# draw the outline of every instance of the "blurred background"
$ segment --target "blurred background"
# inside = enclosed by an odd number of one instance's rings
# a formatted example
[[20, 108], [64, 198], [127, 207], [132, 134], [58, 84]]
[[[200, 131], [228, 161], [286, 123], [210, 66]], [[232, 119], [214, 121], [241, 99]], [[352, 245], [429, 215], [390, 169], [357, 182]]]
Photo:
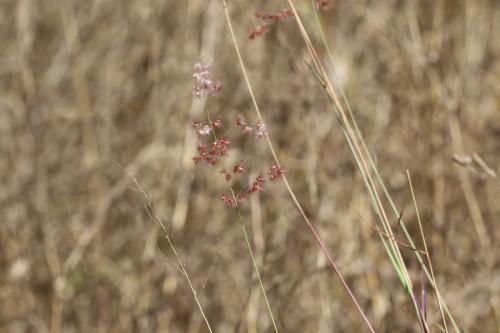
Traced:
[[[192, 96], [193, 65], [200, 61], [212, 64], [212, 76], [222, 82], [221, 96], [207, 100], [210, 114], [225, 122], [219, 133], [231, 140], [227, 166], [243, 160], [248, 178], [264, 173], [273, 162], [264, 140], [242, 136], [234, 120], [241, 115], [254, 125], [256, 119], [228, 31], [220, 0], [87, 0], [3, 0], [0, 7], [0, 332], [208, 332], [194, 298], [161, 229], [147, 215], [144, 195], [136, 191], [132, 175], [143, 188], [181, 256], [214, 332], [273, 332], [272, 326], [255, 276], [235, 210], [225, 207], [219, 196], [228, 191], [219, 166], [193, 165], [197, 143], [206, 141], [193, 130], [191, 121], [204, 121], [203, 103]], [[378, 1], [338, 0], [319, 13], [335, 58], [338, 75], [368, 146], [419, 248], [423, 247], [405, 172], [410, 170], [438, 285], [460, 326], [467, 332], [496, 332], [500, 330], [500, 253], [499, 248], [500, 186], [500, 68], [500, 2], [492, 0]], [[233, 1], [229, 2], [231, 17], [268, 131], [294, 190], [378, 332], [418, 332], [416, 315], [371, 224], [376, 222], [367, 194], [339, 126], [321, 88], [305, 64], [309, 58], [293, 18], [272, 25], [265, 35], [251, 40], [248, 33], [260, 23], [254, 12], [272, 13], [288, 7], [286, 1]], [[243, 203], [240, 211], [248, 229], [274, 314], [282, 332], [357, 332], [365, 329], [358, 313], [328, 266], [280, 181]], [[296, 0], [296, 4], [320, 55], [328, 62], [309, 0]], [[426, 283], [428, 320], [432, 331], [439, 332], [440, 317], [430, 286]], [[422, 270], [410, 249], [402, 250], [416, 286], [420, 288]]]

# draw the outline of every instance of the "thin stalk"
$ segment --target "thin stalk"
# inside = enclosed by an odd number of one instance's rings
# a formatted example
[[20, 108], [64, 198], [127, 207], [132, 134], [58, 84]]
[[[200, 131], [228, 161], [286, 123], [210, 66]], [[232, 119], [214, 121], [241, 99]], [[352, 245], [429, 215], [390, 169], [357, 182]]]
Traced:
[[[333, 259], [315, 228], [305, 213], [294, 193], [287, 179], [286, 175], [282, 174], [282, 179], [293, 201], [303, 218], [310, 231], [326, 257], [331, 267], [336, 274], [362, 317], [370, 332], [375, 332], [371, 324], [356, 298], [338, 268]], [[222, 0], [226, 19], [228, 25], [232, 40], [239, 62], [241, 70], [251, 97], [255, 112], [260, 121], [265, 124], [258, 105], [251, 85], [248, 76], [237, 41], [228, 11], [226, 0]], [[281, 165], [278, 158], [273, 145], [268, 134], [266, 136], [266, 141], [277, 165]]]
[[[390, 226], [388, 223], [384, 223], [383, 217], [378, 209], [374, 192], [376, 189], [371, 187], [369, 182], [367, 173], [362, 166], [358, 154], [354, 148], [352, 141], [345, 129], [344, 126], [341, 126], [344, 136], [348, 143], [351, 153], [355, 160], [357, 167], [361, 174], [364, 183], [370, 196], [371, 202], [376, 214], [380, 219], [385, 232], [390, 233]], [[312, 3], [315, 20], [323, 43], [327, 52], [334, 74], [334, 78], [341, 92], [344, 103], [347, 105], [350, 117], [353, 122], [355, 131], [358, 137], [367, 151], [363, 140], [349, 104], [347, 103], [347, 99], [338, 79], [337, 74], [335, 70], [333, 58], [331, 50], [326, 40], [326, 36], [319, 17], [317, 10], [314, 9], [314, 3]], [[403, 272], [404, 269], [401, 267], [401, 263], [398, 261], [395, 248], [396, 244], [391, 243], [389, 247], [383, 236], [381, 239], [385, 249], [403, 287], [405, 289], [409, 292], [410, 297], [414, 297], [408, 285], [407, 278]], [[330, 101], [333, 110], [337, 118], [341, 118], [340, 113], [335, 106], [333, 101], [326, 90], [326, 84], [323, 85], [326, 94]], [[391, 236], [390, 239], [394, 239]]]
[[[385, 198], [388, 200], [395, 217], [398, 217], [399, 212], [375, 164], [369, 152], [365, 141], [362, 135], [345, 93], [338, 80], [338, 76], [336, 72], [332, 53], [328, 43], [318, 15], [316, 11], [315, 11], [316, 22], [318, 25], [323, 43], [327, 52], [332, 68], [334, 76], [333, 76], [336, 81], [349, 114], [350, 118], [353, 123], [355, 131], [361, 143], [363, 148], [366, 153], [371, 167], [376, 177], [377, 181], [382, 188]], [[446, 303], [433, 281], [432, 275], [425, 265], [420, 253], [415, 252], [415, 254], [419, 263], [423, 269], [427, 279], [435, 290], [437, 296], [453, 326], [456, 332], [460, 333], [460, 329]], [[409, 232], [403, 219], [400, 220], [401, 227], [406, 238], [412, 247], [416, 246]], [[374, 208], [377, 212], [376, 204], [375, 206], [372, 190], [367, 186]], [[356, 160], [363, 177], [365, 177], [365, 173], [359, 166], [359, 162], [355, 154], [354, 155]], [[399, 276], [400, 273], [398, 267], [394, 266], [398, 273]], [[349, 142], [352, 151], [352, 144]], [[364, 179], [366, 185], [367, 181]]]
[[[229, 180], [226, 180], [229, 189], [232, 195], [233, 199], [235, 203], [240, 225], [241, 225], [246, 243], [250, 257], [260, 285], [260, 288], [264, 297], [269, 315], [276, 333], [279, 333], [275, 319], [267, 295], [261, 276], [250, 242], [243, 219], [234, 190]], [[207, 115], [207, 119], [209, 124], [211, 123], [211, 119], [207, 104], [205, 102], [205, 110]], [[215, 141], [217, 141], [217, 137], [215, 132], [213, 129], [212, 133]], [[221, 156], [222, 161], [224, 162], [223, 156]]]
[[[329, 100], [333, 111], [342, 130], [342, 132], [347, 142], [351, 152], [353, 156], [357, 167], [361, 174], [366, 187], [370, 196], [371, 202], [376, 214], [380, 219], [380, 214], [377, 207], [375, 203], [375, 197], [373, 191], [368, 181], [365, 170], [363, 169], [359, 158], [353, 146], [352, 142], [341, 121], [340, 115], [331, 99], [326, 90], [326, 86], [318, 75], [310, 66], [306, 63], [313, 74], [320, 83], [324, 90], [325, 94]], [[391, 247], [387, 243], [383, 236], [381, 238], [382, 242], [392, 264], [404, 289], [407, 289], [407, 283], [399, 263], [396, 258]], [[388, 234], [388, 230], [386, 225], [382, 224], [385, 232]], [[388, 239], [392, 239], [394, 237], [388, 237]]]
[[[432, 276], [433, 282], [437, 290], [437, 285], [432, 265], [426, 243], [425, 236], [422, 225], [418, 208], [413, 188], [411, 180], [409, 171], [407, 171], [408, 180], [414, 204], [416, 210], [417, 218], [421, 235], [423, 242], [426, 255], [430, 271]], [[448, 333], [448, 330], [445, 317], [443, 311], [441, 302], [436, 294], [437, 303], [438, 305], [441, 317], [444, 327], [446, 333]]]
[[[366, 159], [361, 148], [352, 126], [332, 85], [315, 49], [314, 48], [295, 7], [292, 0], [287, 0], [294, 14], [298, 26], [314, 65], [315, 70], [319, 75], [324, 83], [324, 88], [330, 99], [337, 110], [346, 131], [352, 142], [354, 148], [359, 157], [362, 167], [365, 171], [370, 189], [372, 188], [375, 199], [375, 204], [379, 213], [379, 217], [382, 224], [386, 229], [388, 234], [394, 239], [394, 235], [391, 226], [380, 197], [376, 189], [375, 183], [370, 174], [370, 170], [367, 165]], [[412, 291], [412, 282], [400, 251], [397, 242], [390, 240], [389, 242], [391, 250], [395, 256], [399, 265], [402, 270], [403, 276], [406, 281], [407, 289], [415, 309], [423, 330], [425, 331], [427, 327], [418, 310], [418, 305]]]

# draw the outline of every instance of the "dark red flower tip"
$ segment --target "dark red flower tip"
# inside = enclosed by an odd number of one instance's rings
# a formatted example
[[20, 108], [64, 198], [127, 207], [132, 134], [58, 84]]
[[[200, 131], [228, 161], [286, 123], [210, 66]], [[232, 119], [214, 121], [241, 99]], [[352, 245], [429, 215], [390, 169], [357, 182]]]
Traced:
[[269, 27], [268, 24], [262, 24], [264, 25], [260, 25], [252, 29], [249, 33], [248, 37], [253, 40], [254, 39], [257, 37], [259, 37], [265, 34], [269, 31]]

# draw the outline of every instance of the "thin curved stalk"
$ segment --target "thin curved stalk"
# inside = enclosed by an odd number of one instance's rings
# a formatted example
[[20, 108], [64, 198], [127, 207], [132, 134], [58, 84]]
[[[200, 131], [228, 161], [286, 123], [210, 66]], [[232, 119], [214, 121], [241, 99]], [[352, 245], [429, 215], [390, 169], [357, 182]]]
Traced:
[[[259, 282], [260, 288], [264, 297], [269, 315], [275, 331], [276, 333], [280, 333], [279, 332], [273, 313], [271, 307], [261, 276], [251, 245], [250, 241], [243, 219], [238, 203], [235, 192], [229, 180], [227, 180], [228, 187], [230, 191], [236, 206], [235, 208], [237, 211], [239, 222], [242, 228], [245, 240], [251, 260]], [[207, 117], [208, 123], [212, 123], [208, 107], [206, 102], [205, 105], [205, 110]], [[215, 142], [217, 138], [215, 131], [212, 131]], [[221, 159], [224, 161], [224, 157], [222, 155]]]

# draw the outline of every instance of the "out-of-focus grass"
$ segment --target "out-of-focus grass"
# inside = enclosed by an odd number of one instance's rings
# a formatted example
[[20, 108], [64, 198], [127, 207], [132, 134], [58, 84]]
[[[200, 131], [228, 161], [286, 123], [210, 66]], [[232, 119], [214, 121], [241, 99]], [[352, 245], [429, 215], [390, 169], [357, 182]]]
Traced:
[[[125, 166], [149, 193], [159, 216], [170, 226], [171, 236], [186, 265], [212, 327], [218, 332], [261, 331], [272, 329], [235, 215], [217, 199], [225, 184], [217, 169], [193, 167], [191, 160], [198, 139], [190, 127], [191, 119], [204, 119], [200, 104], [191, 98], [192, 65], [199, 60], [213, 62], [214, 76], [224, 81], [222, 96], [209, 102], [210, 114], [226, 120], [225, 132], [235, 146], [228, 159], [243, 158], [253, 174], [262, 173], [273, 161], [262, 141], [242, 139], [232, 125], [238, 114], [255, 121], [218, 1], [41, 1], [19, 0], [0, 3], [0, 205], [3, 221], [0, 225], [0, 329], [9, 332], [140, 331], [205, 332], [202, 318], [168, 247], [145, 212], [142, 195], [129, 189], [130, 179], [113, 161]], [[419, 230], [405, 173], [409, 168], [439, 288], [460, 324], [471, 331], [492, 332], [498, 330], [500, 301], [498, 230], [495, 223], [500, 217], [500, 184], [475, 161], [461, 167], [451, 157], [477, 154], [498, 174], [500, 163], [500, 43], [495, 36], [499, 30], [500, 6], [494, 1], [443, 1], [414, 2], [337, 1], [323, 16], [327, 37], [335, 56], [340, 79], [367, 144], [398, 207], [404, 207], [404, 219], [414, 239], [419, 239]], [[358, 215], [375, 222], [367, 195], [342, 134], [321, 89], [302, 60], [308, 55], [293, 21], [282, 22], [261, 38], [249, 41], [246, 33], [255, 26], [254, 10], [273, 11], [286, 7], [286, 2], [278, 3], [233, 1], [232, 7], [236, 30], [267, 125], [294, 191], [323, 236], [378, 331], [412, 331], [418, 327], [411, 307], [387, 259], [378, 235]], [[363, 326], [335, 277], [324, 266], [324, 260], [300, 221], [283, 185], [277, 184], [241, 208], [253, 231], [251, 236], [277, 321], [283, 332], [337, 331], [354, 332]], [[322, 48], [308, 1], [296, 1], [316, 44]], [[428, 296], [428, 320], [433, 332], [440, 317], [434, 299]], [[402, 250], [413, 279], [418, 282], [421, 272], [413, 255]], [[154, 246], [157, 238], [163, 254]]]

